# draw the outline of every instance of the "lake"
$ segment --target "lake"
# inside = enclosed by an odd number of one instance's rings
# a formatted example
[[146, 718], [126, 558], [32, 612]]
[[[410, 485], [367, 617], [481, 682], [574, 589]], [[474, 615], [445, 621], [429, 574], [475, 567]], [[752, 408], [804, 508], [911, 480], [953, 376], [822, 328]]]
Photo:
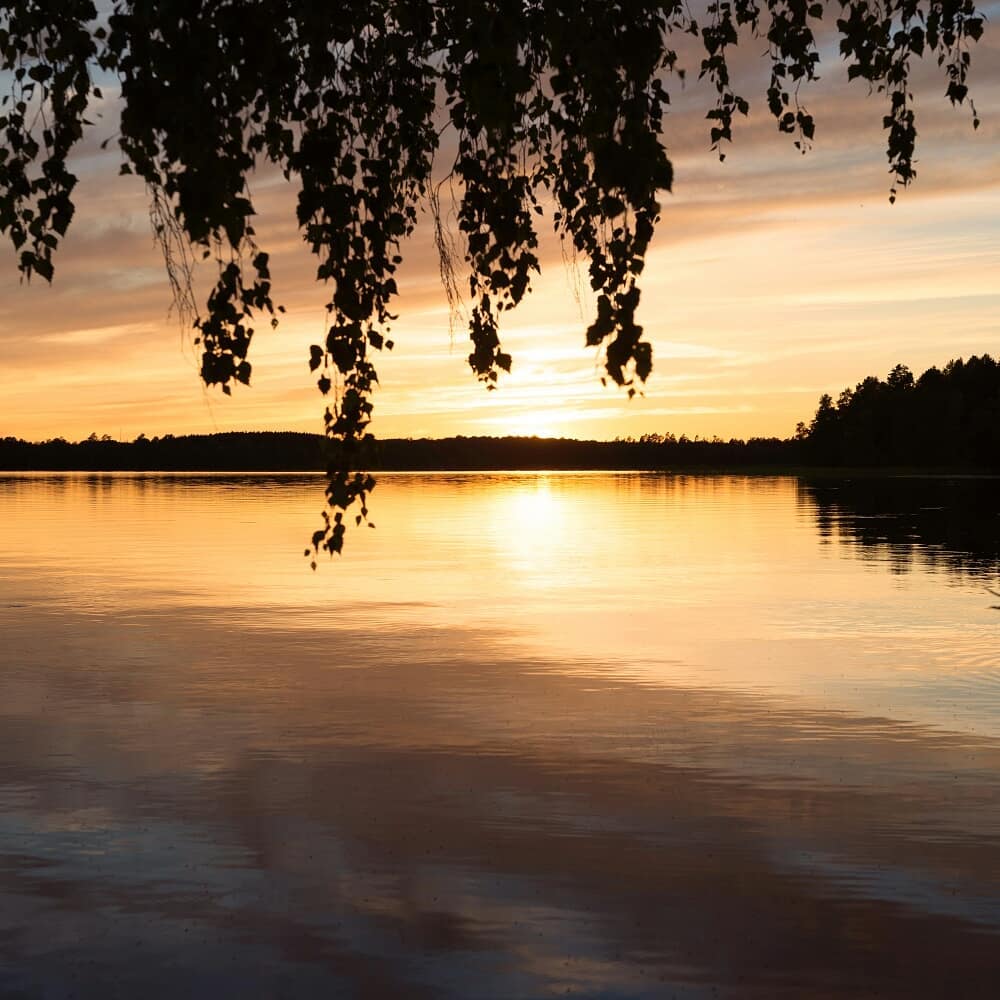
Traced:
[[996, 997], [1000, 976], [1000, 595], [1000, 480], [525, 473], [382, 475], [370, 503], [376, 530], [349, 530], [345, 555], [310, 571], [302, 552], [322, 510], [322, 478], [307, 476], [0, 475], [0, 997], [700, 998], [705, 997]]

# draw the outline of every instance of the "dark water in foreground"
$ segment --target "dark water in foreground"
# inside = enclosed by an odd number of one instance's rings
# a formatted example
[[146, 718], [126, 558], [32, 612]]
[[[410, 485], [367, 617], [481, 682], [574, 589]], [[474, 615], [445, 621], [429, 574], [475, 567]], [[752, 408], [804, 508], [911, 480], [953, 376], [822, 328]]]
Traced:
[[867, 481], [535, 474], [521, 476], [384, 476], [372, 501], [377, 532], [355, 531], [347, 558], [309, 574], [300, 552], [320, 509], [319, 480], [293, 477], [0, 477], [0, 997], [697, 997], [996, 996], [1000, 979], [1000, 609], [1000, 481]]

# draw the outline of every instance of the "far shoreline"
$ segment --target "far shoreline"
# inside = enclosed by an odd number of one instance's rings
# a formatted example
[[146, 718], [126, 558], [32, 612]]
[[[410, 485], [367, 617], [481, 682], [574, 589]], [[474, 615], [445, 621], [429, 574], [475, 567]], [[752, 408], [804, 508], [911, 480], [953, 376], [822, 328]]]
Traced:
[[[817, 478], [986, 477], [1000, 474], [1000, 461], [986, 465], [971, 462], [909, 461], [846, 460], [833, 463], [803, 438], [702, 439], [653, 434], [606, 441], [532, 437], [467, 437], [367, 440], [349, 458], [348, 467], [374, 473], [460, 474], [465, 473], [638, 473], [812, 477]], [[127, 442], [93, 436], [79, 443], [58, 439], [32, 443], [9, 437], [0, 439], [0, 473], [273, 474], [320, 474], [342, 465], [345, 455], [338, 444], [319, 434], [263, 431], [140, 438]]]

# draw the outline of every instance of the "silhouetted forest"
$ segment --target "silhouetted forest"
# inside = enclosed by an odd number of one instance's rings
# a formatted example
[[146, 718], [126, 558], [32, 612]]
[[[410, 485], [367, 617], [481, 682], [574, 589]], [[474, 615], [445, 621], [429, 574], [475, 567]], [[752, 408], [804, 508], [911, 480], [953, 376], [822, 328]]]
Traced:
[[120, 442], [107, 437], [99, 438], [94, 434], [84, 441], [70, 442], [59, 438], [39, 443], [30, 443], [12, 438], [0, 439], [0, 470], [103, 471], [325, 471], [324, 438], [320, 435], [289, 432], [236, 432], [205, 435], [165, 436], [151, 439], [142, 434], [132, 442]]
[[[372, 470], [569, 470], [590, 469], [625, 470], [829, 467], [872, 467], [982, 471], [1000, 468], [1000, 365], [988, 355], [950, 361], [943, 369], [932, 367], [916, 378], [904, 365], [897, 365], [884, 380], [871, 376], [841, 393], [836, 403], [824, 394], [811, 424], [800, 423], [793, 438], [705, 439], [654, 433], [609, 442], [531, 437], [453, 437], [441, 439], [388, 439], [374, 442], [362, 461]], [[145, 437], [127, 443], [93, 435], [80, 443], [57, 439], [35, 444], [9, 437], [0, 439], [0, 470], [247, 471], [323, 471], [337, 461], [339, 445], [321, 435], [290, 432], [232, 432], [223, 434]]]
[[[984, 471], [1000, 469], [1000, 365], [990, 355], [950, 361], [942, 370], [932, 366], [916, 379], [908, 368], [898, 364], [883, 381], [872, 376], [841, 393], [836, 403], [824, 394], [810, 427], [799, 427], [805, 465], [836, 467], [898, 467]], [[802, 481], [800, 489], [814, 506], [819, 534], [847, 542], [862, 555], [884, 555], [897, 572], [906, 572], [916, 560], [954, 572], [993, 579], [1000, 557], [1000, 480], [993, 478], [922, 478], [865, 476], [852, 479]]]
[[800, 424], [797, 436], [805, 442], [803, 457], [811, 464], [825, 465], [995, 468], [1000, 466], [1000, 365], [990, 355], [950, 361], [942, 370], [932, 366], [917, 378], [904, 365], [897, 365], [884, 381], [871, 375], [852, 389], [844, 389], [835, 403], [829, 395], [822, 396], [815, 416], [808, 428]]
[[[365, 456], [366, 465], [375, 470], [497, 470], [660, 469], [674, 467], [718, 468], [791, 465], [801, 448], [801, 442], [777, 439], [707, 440], [652, 434], [638, 438], [606, 442], [528, 437], [456, 437], [441, 439], [387, 439], [376, 442]], [[335, 444], [321, 435], [286, 432], [239, 432], [209, 435], [141, 437], [130, 443], [95, 437], [76, 443], [58, 439], [35, 444], [11, 438], [0, 439], [0, 466], [1, 470], [166, 471], [324, 471], [335, 456]]]

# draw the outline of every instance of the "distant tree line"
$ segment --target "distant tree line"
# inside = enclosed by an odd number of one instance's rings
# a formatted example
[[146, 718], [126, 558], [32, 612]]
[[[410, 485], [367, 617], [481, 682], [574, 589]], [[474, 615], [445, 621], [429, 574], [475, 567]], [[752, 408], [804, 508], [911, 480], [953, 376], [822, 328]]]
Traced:
[[308, 471], [325, 469], [324, 438], [319, 435], [289, 432], [235, 432], [206, 435], [165, 436], [148, 438], [143, 434], [130, 443], [92, 435], [81, 442], [70, 442], [61, 438], [32, 443], [9, 437], [0, 439], [0, 469], [7, 471], [21, 470], [84, 471]]
[[529, 437], [458, 437], [439, 440], [387, 440], [380, 443], [373, 467], [384, 469], [528, 470], [549, 469], [655, 470], [675, 467], [724, 468], [760, 465], [778, 465], [791, 461], [795, 443], [778, 439], [722, 440], [676, 438], [672, 435], [648, 434], [635, 439], [628, 438], [611, 441], [590, 441]]
[[904, 365], [897, 365], [884, 381], [871, 375], [852, 389], [844, 389], [835, 403], [830, 395], [823, 395], [810, 426], [800, 424], [796, 436], [804, 442], [803, 458], [811, 464], [826, 465], [997, 468], [1000, 464], [1000, 365], [988, 354], [950, 361], [942, 370], [932, 366], [917, 378]]
[[[774, 438], [724, 441], [651, 434], [613, 441], [590, 441], [529, 437], [454, 437], [442, 439], [384, 439], [374, 445], [367, 464], [375, 470], [495, 470], [664, 469], [674, 467], [719, 468], [791, 464], [801, 443]], [[58, 439], [33, 444], [13, 438], [0, 439], [0, 470], [109, 471], [324, 471], [335, 458], [336, 443], [320, 435], [285, 432], [237, 432], [221, 434], [148, 438], [142, 435], [130, 443], [94, 436], [76, 443]]]
[[[577, 470], [582, 469], [637, 470], [827, 467], [907, 467], [916, 469], [985, 470], [1000, 468], [1000, 365], [988, 355], [950, 361], [943, 369], [932, 367], [917, 378], [904, 365], [897, 365], [884, 380], [871, 376], [841, 393], [836, 403], [825, 393], [810, 424], [800, 423], [793, 438], [708, 439], [652, 433], [609, 441], [594, 441], [530, 437], [453, 437], [441, 439], [385, 439], [372, 444], [364, 464], [374, 470]], [[324, 471], [339, 462], [338, 443], [322, 435], [290, 432], [235, 432], [219, 434], [153, 437], [121, 442], [94, 434], [80, 443], [57, 439], [34, 444], [10, 437], [0, 439], [0, 470], [165, 471]]]

